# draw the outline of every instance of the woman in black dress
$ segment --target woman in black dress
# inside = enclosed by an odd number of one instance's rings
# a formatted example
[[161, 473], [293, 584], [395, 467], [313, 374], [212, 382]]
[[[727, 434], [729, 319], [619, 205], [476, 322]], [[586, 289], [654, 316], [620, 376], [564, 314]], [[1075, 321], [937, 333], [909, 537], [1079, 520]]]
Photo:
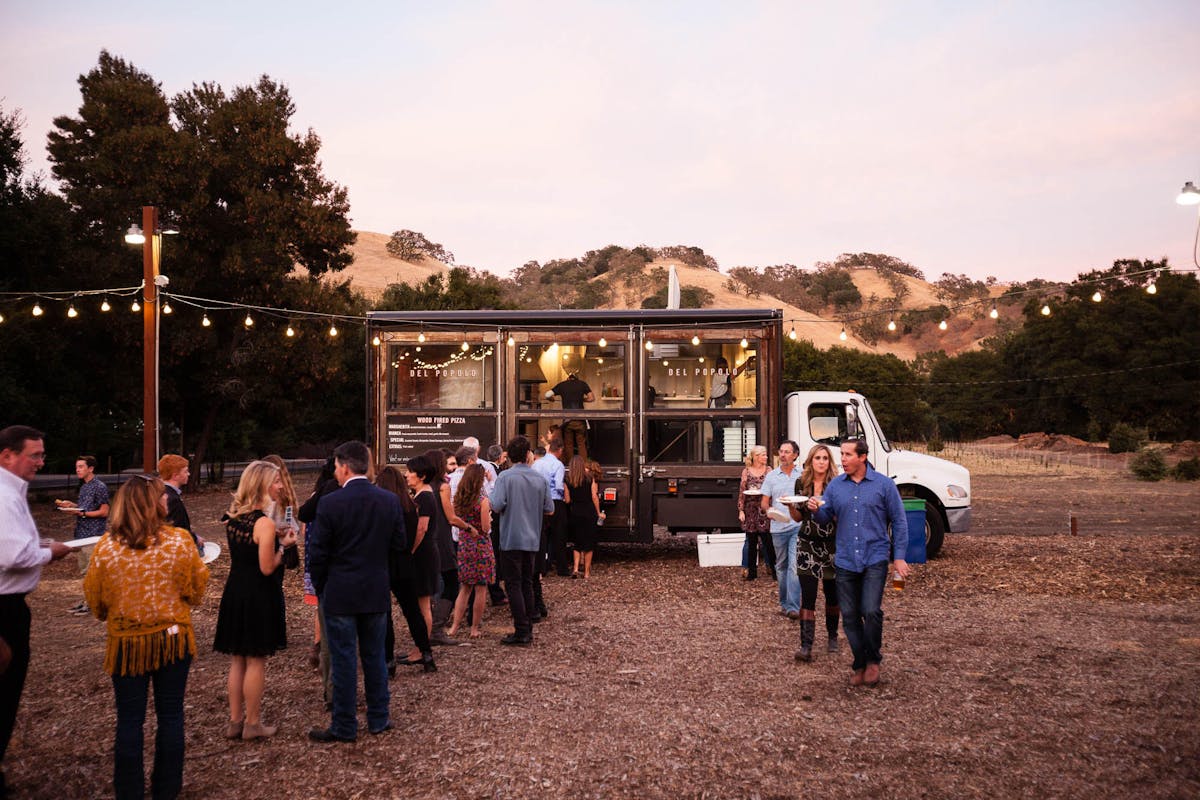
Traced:
[[[409, 664], [422, 664], [425, 672], [435, 672], [436, 668], [428, 638], [429, 633], [425, 617], [428, 612], [429, 579], [419, 580], [416, 551], [423, 544], [427, 552], [431, 546], [424, 540], [401, 554], [392, 554], [389, 566], [389, 577], [392, 593], [401, 609], [417, 651], [414, 655], [411, 651], [400, 663]], [[406, 535], [412, 541], [417, 537], [420, 523], [417, 507], [410, 493], [404, 473], [397, 466], [385, 466], [376, 480], [376, 485], [398, 496], [404, 513]], [[385, 652], [394, 673], [395, 632], [393, 622], [389, 613]], [[418, 599], [418, 589], [427, 596], [424, 613]], [[436, 565], [426, 565], [424, 571], [431, 576], [436, 570]]]
[[[436, 517], [439, 503], [429, 483], [437, 473], [436, 469], [426, 456], [418, 456], [409, 460], [406, 465], [408, 471], [405, 476], [416, 510], [416, 525], [410, 537], [413, 568], [411, 583], [425, 627], [427, 639], [432, 630], [432, 617], [431, 598], [435, 590], [440, 566], [439, 556], [434, 537], [433, 521]], [[423, 655], [418, 646], [401, 663], [422, 663]]]
[[273, 736], [277, 727], [261, 724], [261, 704], [265, 686], [266, 658], [286, 646], [286, 624], [282, 584], [284, 547], [295, 544], [296, 536], [294, 529], [281, 532], [283, 539], [277, 539], [275, 524], [266, 513], [266, 508], [278, 497], [283, 485], [278, 468], [266, 461], [253, 461], [243, 472], [228, 513], [222, 519], [226, 527], [231, 566], [220, 604], [213, 649], [232, 656], [227, 685], [231, 718], [225, 731], [226, 738], [252, 739]]
[[579, 568], [582, 555], [583, 578], [589, 578], [597, 534], [598, 523], [603, 521], [604, 515], [600, 508], [597, 484], [592, 478], [585, 458], [581, 455], [576, 455], [571, 458], [564, 485], [564, 500], [568, 507], [568, 529], [571, 540], [574, 544], [574, 568], [571, 577], [579, 577]]

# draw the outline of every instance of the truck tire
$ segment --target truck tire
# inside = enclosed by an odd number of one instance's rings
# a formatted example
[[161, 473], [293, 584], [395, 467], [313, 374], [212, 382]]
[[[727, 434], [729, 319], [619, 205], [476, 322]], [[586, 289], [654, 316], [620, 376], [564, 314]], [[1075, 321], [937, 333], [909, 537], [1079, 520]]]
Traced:
[[943, 544], [946, 530], [946, 525], [940, 509], [926, 500], [925, 517], [926, 557], [931, 559], [937, 556]]

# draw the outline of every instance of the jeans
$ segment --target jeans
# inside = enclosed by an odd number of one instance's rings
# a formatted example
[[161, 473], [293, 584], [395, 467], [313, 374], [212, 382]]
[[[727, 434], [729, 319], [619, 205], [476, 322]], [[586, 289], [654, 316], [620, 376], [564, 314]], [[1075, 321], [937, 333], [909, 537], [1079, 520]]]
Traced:
[[384, 647], [387, 612], [341, 615], [325, 612], [326, 632], [330, 650], [332, 694], [332, 719], [330, 730], [336, 737], [353, 738], [357, 735], [356, 703], [357, 691], [357, 656], [361, 657], [366, 704], [368, 729], [377, 732], [386, 727], [390, 721], [390, 696]]
[[114, 754], [114, 788], [117, 799], [144, 797], [143, 732], [149, 687], [153, 683], [155, 712], [157, 721], [154, 760], [151, 782], [151, 797], [156, 798], [176, 798], [181, 791], [184, 763], [184, 696], [192, 657], [189, 655], [149, 673], [133, 676], [112, 675], [117, 715]]
[[844, 631], [854, 657], [852, 669], [856, 670], [863, 669], [869, 664], [881, 664], [882, 633], [884, 616], [881, 603], [888, 570], [888, 561], [882, 561], [868, 567], [862, 572], [849, 571], [840, 567], [836, 568], [837, 593], [842, 615]]
[[507, 550], [501, 553], [501, 565], [516, 635], [520, 637], [532, 636], [532, 625], [531, 616], [535, 610], [534, 583], [535, 562], [537, 554], [531, 551]]
[[747, 532], [743, 550], [742, 566], [748, 570], [748, 577], [756, 578], [758, 573], [758, 559], [761, 544], [762, 559], [767, 568], [770, 575], [774, 578], [775, 572], [776, 553], [771, 535], [767, 532]]
[[801, 601], [800, 585], [796, 569], [796, 548], [799, 529], [793, 528], [786, 531], [772, 534], [772, 540], [776, 554], [776, 569], [778, 582], [779, 603], [785, 612], [799, 612]]

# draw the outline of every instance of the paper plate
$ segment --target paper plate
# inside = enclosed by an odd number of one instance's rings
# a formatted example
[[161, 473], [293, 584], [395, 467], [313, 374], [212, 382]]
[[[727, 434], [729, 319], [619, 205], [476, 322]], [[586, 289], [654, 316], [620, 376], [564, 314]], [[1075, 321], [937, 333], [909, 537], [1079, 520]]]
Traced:
[[73, 507], [59, 506], [56, 510], [69, 513], [77, 513], [81, 511], [81, 509], [77, 507], [71, 506]]
[[203, 562], [206, 564], [213, 562], [221, 555], [221, 547], [217, 542], [207, 541], [204, 544]]
[[760, 490], [751, 489], [746, 491], [742, 493], [747, 496], [762, 496], [763, 492]]
[[787, 523], [793, 522], [789, 514], [777, 508], [773, 507], [766, 512], [766, 516], [770, 519], [778, 522]]
[[66, 541], [61, 543], [73, 549], [77, 549], [89, 546], [94, 545], [100, 540], [101, 536], [91, 536], [93, 537], [88, 537]]
[[804, 495], [792, 495], [780, 497], [780, 502], [789, 505], [796, 505], [808, 502], [809, 497]]

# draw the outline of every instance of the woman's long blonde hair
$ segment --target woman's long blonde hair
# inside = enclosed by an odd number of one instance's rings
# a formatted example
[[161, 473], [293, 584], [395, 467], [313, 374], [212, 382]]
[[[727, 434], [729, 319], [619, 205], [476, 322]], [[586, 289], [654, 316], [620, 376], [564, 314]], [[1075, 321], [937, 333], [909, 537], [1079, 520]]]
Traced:
[[237, 488], [233, 496], [233, 500], [227, 513], [231, 517], [240, 517], [257, 510], [264, 510], [271, 501], [270, 488], [281, 471], [276, 465], [264, 460], [256, 460], [247, 465], [242, 474]]
[[161, 502], [166, 485], [157, 477], [137, 474], [119, 487], [114, 498], [109, 516], [109, 533], [115, 540], [133, 549], [144, 549], [157, 539], [158, 531], [165, 525], [165, 511]]
[[288, 470], [284, 461], [279, 455], [272, 454], [264, 456], [262, 460], [275, 465], [279, 470], [283, 485], [278, 501], [278, 505], [282, 508], [286, 508], [288, 506], [297, 507], [298, 505], [292, 481]]
[[[745, 467], [752, 467], [754, 464], [754, 457], [760, 452], [766, 455], [767, 453], [767, 448], [762, 445], [755, 445], [750, 447], [744, 460]], [[770, 466], [768, 458], [767, 466]]]
[[815, 481], [815, 475], [812, 464], [815, 454], [820, 450], [824, 450], [829, 457], [829, 468], [823, 489], [827, 489], [829, 484], [838, 473], [838, 463], [834, 458], [830, 448], [822, 444], [818, 444], [811, 448], [804, 462], [800, 480], [800, 484], [804, 493], [811, 494]]

